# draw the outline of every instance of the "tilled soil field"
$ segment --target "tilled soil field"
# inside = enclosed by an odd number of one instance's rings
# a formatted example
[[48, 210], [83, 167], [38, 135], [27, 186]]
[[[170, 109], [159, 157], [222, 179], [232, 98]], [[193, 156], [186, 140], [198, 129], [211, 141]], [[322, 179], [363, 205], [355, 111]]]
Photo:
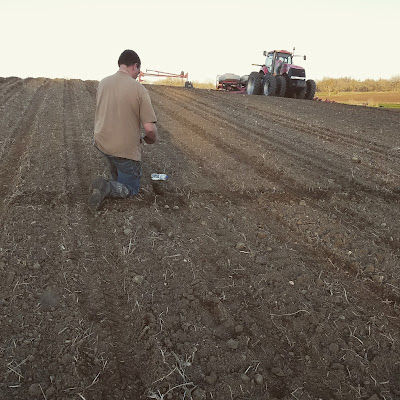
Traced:
[[[289, 99], [160, 86], [147, 86], [159, 121], [159, 142], [143, 148], [144, 184], [140, 195], [131, 200], [107, 200], [99, 213], [91, 214], [86, 204], [92, 179], [98, 175], [108, 175], [106, 162], [93, 147], [92, 136], [97, 81], [22, 79], [0, 77], [0, 306], [0, 399], [114, 400], [175, 399], [211, 400], [400, 399], [400, 224], [400, 113], [396, 111]], [[165, 172], [170, 177], [161, 187], [152, 187], [150, 173]]]

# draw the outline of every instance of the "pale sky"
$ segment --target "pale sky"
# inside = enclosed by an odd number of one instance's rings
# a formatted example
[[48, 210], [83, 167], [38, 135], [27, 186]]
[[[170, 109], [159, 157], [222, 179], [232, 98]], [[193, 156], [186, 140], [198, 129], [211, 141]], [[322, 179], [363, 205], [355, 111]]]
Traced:
[[387, 79], [400, 74], [399, 18], [400, 14], [400, 0], [289, 0], [272, 2], [264, 0], [204, 0], [192, 3], [188, 0], [18, 0], [0, 0], [2, 19], [0, 26], [0, 76], [92, 79], [97, 80], [112, 74], [118, 69], [117, 60], [123, 49], [134, 49], [142, 60], [142, 70], [150, 69], [174, 73], [188, 72], [190, 80], [215, 82], [216, 76], [226, 73], [245, 75], [256, 69], [251, 63], [261, 64], [265, 63], [264, 50], [282, 49], [291, 50], [296, 47], [295, 54], [307, 55], [307, 60], [296, 58], [296, 64], [305, 66], [307, 78], [313, 79], [350, 77], [358, 80], [383, 78]]

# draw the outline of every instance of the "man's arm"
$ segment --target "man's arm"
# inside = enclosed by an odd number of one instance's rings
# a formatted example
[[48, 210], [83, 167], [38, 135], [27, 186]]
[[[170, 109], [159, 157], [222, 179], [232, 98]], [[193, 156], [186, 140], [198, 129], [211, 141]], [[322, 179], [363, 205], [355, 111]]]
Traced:
[[155, 123], [145, 123], [143, 125], [145, 132], [144, 141], [148, 144], [152, 144], [156, 142], [157, 138], [157, 128]]

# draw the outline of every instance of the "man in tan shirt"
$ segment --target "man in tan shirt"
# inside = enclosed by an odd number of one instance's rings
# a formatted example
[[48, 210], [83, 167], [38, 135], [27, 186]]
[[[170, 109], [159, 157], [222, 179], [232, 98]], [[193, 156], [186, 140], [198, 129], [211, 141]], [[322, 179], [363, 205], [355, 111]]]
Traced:
[[[125, 50], [120, 56], [118, 61], [119, 69], [116, 73], [101, 80], [98, 86], [97, 93], [94, 133], [95, 146], [108, 158], [111, 174], [110, 181], [102, 177], [97, 177], [92, 184], [92, 191], [89, 198], [89, 207], [93, 210], [99, 210], [105, 197], [114, 197], [125, 198], [135, 196], [139, 191], [142, 172], [141, 163], [141, 141], [151, 144], [155, 143], [157, 136], [156, 118], [148, 92], [136, 79], [140, 72], [141, 61], [137, 53], [131, 50]], [[141, 139], [140, 124], [144, 126], [145, 136]]]

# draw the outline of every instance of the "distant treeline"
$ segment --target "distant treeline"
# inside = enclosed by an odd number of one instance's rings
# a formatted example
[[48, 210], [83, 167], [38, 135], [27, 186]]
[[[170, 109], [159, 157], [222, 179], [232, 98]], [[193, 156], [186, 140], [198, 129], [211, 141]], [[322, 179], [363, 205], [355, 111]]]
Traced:
[[375, 80], [369, 79], [362, 81], [357, 80], [350, 78], [324, 78], [321, 80], [316, 82], [317, 84], [317, 92], [326, 92], [330, 93], [339, 92], [379, 92], [400, 91], [400, 74], [389, 79], [383, 79]]

